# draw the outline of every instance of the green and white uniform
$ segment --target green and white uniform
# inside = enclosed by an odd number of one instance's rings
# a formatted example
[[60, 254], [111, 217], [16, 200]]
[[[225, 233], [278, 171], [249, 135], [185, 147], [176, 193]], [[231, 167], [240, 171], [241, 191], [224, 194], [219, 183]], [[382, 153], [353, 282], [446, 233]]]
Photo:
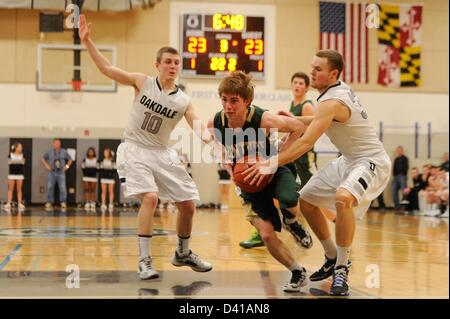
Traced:
[[[214, 118], [214, 123], [216, 139], [224, 145], [226, 154], [229, 160], [234, 164], [247, 155], [254, 156], [258, 154], [262, 157], [266, 158], [277, 154], [277, 149], [266, 135], [265, 130], [261, 128], [261, 122], [263, 113], [267, 111], [257, 106], [251, 105], [248, 109], [247, 119], [242, 129], [233, 129], [228, 127], [228, 121], [223, 111], [217, 112]], [[261, 219], [270, 221], [276, 231], [281, 231], [281, 220], [277, 209], [274, 204], [273, 199], [277, 199], [282, 210], [296, 206], [298, 201], [298, 185], [295, 180], [295, 166], [292, 163], [278, 168], [270, 184], [260, 192], [252, 193], [241, 191], [240, 194], [244, 201], [251, 203], [251, 208]]]

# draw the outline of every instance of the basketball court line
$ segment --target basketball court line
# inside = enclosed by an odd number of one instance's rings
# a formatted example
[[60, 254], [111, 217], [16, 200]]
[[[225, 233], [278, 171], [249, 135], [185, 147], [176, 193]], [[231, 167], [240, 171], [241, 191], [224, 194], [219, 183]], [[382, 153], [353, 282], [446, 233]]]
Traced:
[[6, 266], [20, 249], [21, 249], [22, 245], [23, 244], [17, 244], [14, 249], [10, 252], [0, 264], [0, 271]]

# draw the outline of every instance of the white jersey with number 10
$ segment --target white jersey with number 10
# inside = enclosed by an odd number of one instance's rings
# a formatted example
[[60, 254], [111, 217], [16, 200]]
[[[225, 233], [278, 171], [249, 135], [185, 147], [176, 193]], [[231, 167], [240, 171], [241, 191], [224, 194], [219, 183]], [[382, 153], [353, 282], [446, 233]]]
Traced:
[[172, 132], [177, 124], [182, 118], [190, 102], [190, 98], [177, 87], [174, 91], [167, 94], [162, 89], [157, 77], [147, 77], [139, 94], [135, 99], [131, 110], [129, 114], [128, 123], [124, 133], [124, 138], [126, 142], [130, 142], [146, 148], [167, 148], [171, 132]]

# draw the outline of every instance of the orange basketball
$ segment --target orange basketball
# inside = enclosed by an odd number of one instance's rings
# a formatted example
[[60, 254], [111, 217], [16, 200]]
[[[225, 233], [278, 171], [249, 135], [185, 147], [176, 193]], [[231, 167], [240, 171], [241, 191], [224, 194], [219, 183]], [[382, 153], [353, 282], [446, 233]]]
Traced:
[[235, 164], [233, 171], [233, 179], [236, 185], [243, 191], [251, 193], [261, 192], [272, 180], [274, 174], [269, 174], [265, 175], [265, 177], [258, 186], [249, 184], [251, 180], [244, 181], [244, 177], [245, 177], [242, 173], [247, 169], [253, 165], [258, 160], [258, 156], [254, 156], [248, 157], [250, 156], [245, 156], [242, 160]]

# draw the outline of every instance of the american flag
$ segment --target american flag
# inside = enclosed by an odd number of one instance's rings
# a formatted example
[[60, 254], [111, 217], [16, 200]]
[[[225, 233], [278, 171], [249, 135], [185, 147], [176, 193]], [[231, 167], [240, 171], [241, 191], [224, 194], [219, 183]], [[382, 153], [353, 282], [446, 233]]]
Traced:
[[366, 4], [362, 3], [342, 2], [320, 2], [320, 49], [332, 49], [341, 53], [344, 58], [344, 70], [341, 76], [344, 81], [350, 83], [368, 83], [368, 30], [366, 26]]

